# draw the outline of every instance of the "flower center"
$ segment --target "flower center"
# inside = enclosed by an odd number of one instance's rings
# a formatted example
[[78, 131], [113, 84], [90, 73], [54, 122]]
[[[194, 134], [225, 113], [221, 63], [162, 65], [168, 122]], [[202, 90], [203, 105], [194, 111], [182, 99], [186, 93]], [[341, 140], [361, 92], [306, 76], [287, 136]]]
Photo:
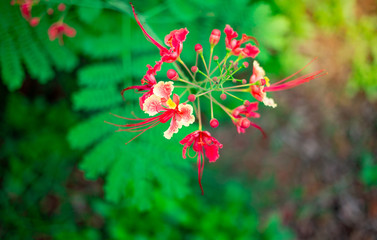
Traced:
[[265, 84], [268, 88], [270, 85], [269, 81], [270, 81], [268, 77], [266, 76], [264, 77], [265, 81]]
[[166, 103], [170, 109], [175, 109], [176, 107], [175, 101], [174, 103], [171, 99], [170, 97], [169, 99]]

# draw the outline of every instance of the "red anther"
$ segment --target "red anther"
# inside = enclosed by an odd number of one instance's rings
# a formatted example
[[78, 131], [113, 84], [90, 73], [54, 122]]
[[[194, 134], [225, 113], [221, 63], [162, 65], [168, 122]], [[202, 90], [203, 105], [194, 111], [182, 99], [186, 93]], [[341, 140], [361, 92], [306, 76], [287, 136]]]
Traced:
[[250, 102], [247, 100], [244, 101], [244, 106], [247, 107], [250, 105]]
[[228, 96], [224, 93], [220, 95], [220, 98], [223, 100], [225, 100], [227, 97]]
[[195, 47], [195, 52], [197, 52], [199, 54], [203, 52], [203, 48], [201, 44], [196, 44]]
[[217, 119], [215, 118], [214, 118], [210, 120], [210, 126], [213, 128], [217, 128], [219, 125], [219, 123]]
[[246, 60], [244, 63], [243, 61], [243, 66], [246, 68], [248, 68], [249, 64]]
[[213, 77], [213, 81], [216, 82], [218, 81], [218, 79], [215, 75], [215, 77]]
[[192, 66], [191, 69], [192, 72], [195, 73], [199, 70], [198, 69], [197, 66]]
[[213, 59], [215, 61], [216, 61], [220, 58], [218, 56], [214, 56]]
[[239, 120], [239, 124], [241, 127], [246, 129], [246, 128], [250, 127], [250, 121], [246, 118], [242, 118]]
[[50, 7], [47, 11], [48, 16], [49, 15], [52, 15], [54, 12], [55, 11], [51, 8]]
[[178, 73], [173, 69], [169, 69], [167, 72], [167, 77], [172, 80], [177, 80], [178, 78]]
[[61, 2], [58, 6], [58, 10], [62, 12], [63, 11], [66, 9], [66, 5], [62, 3]]
[[221, 33], [221, 31], [217, 29], [214, 29], [211, 34], [210, 37], [209, 41], [212, 46], [213, 46], [217, 45], [220, 39]]
[[30, 26], [34, 27], [38, 25], [40, 21], [40, 18], [39, 17], [35, 17], [31, 19], [29, 23], [30, 23]]
[[246, 84], [247, 83], [246, 79], [242, 79], [242, 84]]
[[190, 94], [188, 97], [188, 101], [193, 102], [196, 100], [196, 96], [194, 94]]

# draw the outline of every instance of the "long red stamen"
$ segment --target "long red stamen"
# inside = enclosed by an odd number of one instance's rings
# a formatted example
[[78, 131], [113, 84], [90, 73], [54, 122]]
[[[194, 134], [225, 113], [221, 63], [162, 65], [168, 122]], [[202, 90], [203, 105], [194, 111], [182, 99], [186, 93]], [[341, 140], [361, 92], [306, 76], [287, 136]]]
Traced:
[[262, 134], [263, 134], [264, 138], [267, 138], [267, 136], [263, 129], [258, 125], [252, 122], [250, 122], [250, 125], [253, 126], [253, 127], [258, 129], [258, 131], [259, 129]]
[[302, 68], [293, 74], [275, 83], [271, 84], [271, 86], [277, 85], [284, 82], [285, 81], [289, 80], [292, 77], [296, 75], [306, 68], [317, 59], [317, 57], [313, 59], [307, 64]]
[[158, 125], [159, 123], [159, 122], [154, 125], [146, 129], [134, 137], [132, 139], [125, 143], [126, 145], [138, 137], [149, 129], [154, 127]]
[[128, 118], [117, 115], [113, 113], [108, 113], [114, 116], [115, 117], [123, 119], [136, 121], [139, 120], [146, 120], [150, 118], [135, 118], [137, 119], [133, 118]]
[[138, 24], [142, 30], [147, 39], [149, 40], [161, 50], [169, 51], [168, 50], [168, 49], [164, 47], [151, 37], [146, 31], [140, 22], [140, 20], [138, 18], [133, 5], [131, 4], [133, 3], [130, 3], [133, 11], [134, 16]]
[[278, 85], [274, 85], [269, 87], [265, 87], [263, 90], [266, 92], [277, 91], [289, 89], [302, 84], [306, 82], [308, 82], [316, 78], [322, 77], [328, 73], [324, 72], [326, 70], [320, 70], [313, 73], [308, 74], [293, 80], [289, 81], [289, 82]]
[[[201, 162], [202, 152], [199, 152], [198, 155], [197, 163], [198, 171], [198, 179], [199, 185], [201, 189], [202, 195], [204, 195], [204, 191], [201, 183], [202, 174], [201, 173]], [[204, 157], [203, 160], [204, 162]]]

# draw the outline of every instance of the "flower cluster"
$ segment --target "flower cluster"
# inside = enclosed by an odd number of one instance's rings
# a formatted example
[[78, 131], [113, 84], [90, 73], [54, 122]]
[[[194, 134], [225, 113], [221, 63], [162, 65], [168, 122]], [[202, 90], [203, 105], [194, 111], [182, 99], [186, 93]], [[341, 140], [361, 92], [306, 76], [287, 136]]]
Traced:
[[[267, 96], [268, 92], [284, 90], [297, 86], [326, 74], [323, 69], [294, 79], [291, 79], [303, 69], [280, 81], [270, 84], [264, 70], [257, 61], [253, 60], [252, 74], [249, 80], [243, 79], [238, 79], [236, 74], [239, 70], [249, 68], [248, 58], [255, 59], [259, 53], [259, 44], [255, 38], [244, 34], [238, 39], [238, 34], [229, 24], [224, 28], [226, 53], [221, 61], [218, 56], [213, 56], [215, 46], [221, 41], [221, 31], [217, 29], [213, 30], [209, 37], [210, 48], [208, 62], [204, 57], [202, 44], [195, 45], [196, 59], [195, 65], [189, 68], [180, 57], [188, 32], [186, 28], [174, 30], [167, 35], [164, 40], [166, 47], [157, 42], [144, 28], [131, 4], [135, 19], [147, 39], [157, 47], [161, 58], [153, 66], [147, 65], [148, 70], [141, 80], [141, 85], [131, 86], [122, 90], [122, 96], [129, 90], [133, 89], [142, 93], [139, 99], [140, 109], [150, 116], [149, 118], [138, 118], [132, 119], [114, 115], [129, 122], [125, 124], [117, 124], [106, 122], [118, 127], [118, 131], [137, 132], [138, 134], [127, 143], [131, 141], [141, 134], [161, 123], [170, 122], [170, 126], [163, 134], [165, 138], [170, 139], [183, 126], [188, 126], [195, 121], [194, 112], [198, 122], [198, 130], [188, 135], [179, 142], [183, 145], [183, 158], [186, 158], [186, 153], [190, 147], [197, 155], [198, 180], [203, 195], [203, 190], [201, 182], [205, 157], [211, 162], [215, 162], [219, 157], [219, 150], [224, 146], [207, 131], [203, 130], [201, 106], [204, 102], [203, 98], [207, 99], [211, 110], [211, 118], [209, 125], [213, 128], [219, 127], [219, 122], [214, 116], [213, 106], [217, 106], [228, 115], [239, 133], [244, 133], [250, 127], [257, 128], [265, 137], [266, 135], [260, 126], [253, 122], [252, 119], [259, 118], [261, 114], [257, 113], [259, 102], [274, 109], [277, 105], [273, 99]], [[167, 79], [159, 81], [155, 78], [164, 63], [173, 64], [174, 68], [167, 71]], [[232, 110], [222, 103], [228, 96], [243, 102], [237, 107]], [[251, 94], [250, 100], [242, 99], [235, 95], [240, 92], [247, 92]], [[172, 93], [176, 87], [184, 91], [179, 95]], [[205, 66], [200, 69], [198, 63], [199, 57]], [[250, 102], [251, 98], [256, 100]], [[181, 100], [185, 97], [186, 101]]]
[[[58, 38], [60, 46], [64, 44], [63, 39], [63, 35], [66, 35], [68, 37], [74, 37], [76, 34], [76, 30], [64, 23], [64, 18], [66, 9], [66, 5], [62, 3], [59, 3], [56, 8], [62, 14], [58, 21], [51, 25], [48, 31], [49, 40], [53, 41]], [[32, 8], [39, 3], [39, 0], [12, 0], [10, 4], [13, 5], [18, 5], [20, 9], [21, 14], [25, 20], [29, 22], [32, 27], [36, 27], [39, 23], [42, 17], [38, 17], [32, 16]], [[54, 9], [49, 7], [46, 11], [47, 14], [50, 15], [54, 14]]]

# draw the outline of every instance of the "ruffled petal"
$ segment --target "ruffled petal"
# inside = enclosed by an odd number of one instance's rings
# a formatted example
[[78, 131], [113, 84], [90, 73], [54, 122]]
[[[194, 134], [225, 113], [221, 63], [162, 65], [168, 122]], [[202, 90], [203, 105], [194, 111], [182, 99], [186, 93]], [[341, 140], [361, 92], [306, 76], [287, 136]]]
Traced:
[[164, 109], [162, 106], [161, 100], [158, 96], [154, 95], [149, 96], [144, 102], [143, 107], [143, 111], [151, 116], [155, 115]]
[[[225, 45], [226, 43], [226, 48], [230, 49], [234, 48], [232, 46], [232, 39], [238, 37], [238, 33], [234, 31], [232, 27], [230, 25], [226, 25], [226, 26], [224, 30], [225, 35], [226, 33]], [[236, 43], [235, 41], [234, 43]]]
[[166, 82], [161, 81], [154, 85], [153, 93], [157, 96], [161, 98], [164, 98], [165, 100], [169, 99], [171, 94], [174, 89], [173, 83], [172, 81]]
[[205, 156], [208, 158], [209, 162], [215, 162], [219, 157], [219, 148], [218, 146], [213, 144], [214, 145], [204, 145]]
[[178, 132], [179, 128], [179, 125], [176, 120], [175, 116], [174, 115], [171, 121], [170, 126], [164, 133], [164, 137], [168, 139], [172, 139], [171, 138], [173, 134]]
[[249, 43], [244, 46], [246, 47], [242, 49], [242, 55], [246, 57], [249, 57], [254, 58], [258, 55], [260, 51], [257, 47], [252, 45], [252, 44]]
[[183, 126], [188, 126], [194, 122], [195, 120], [195, 118], [193, 114], [193, 108], [191, 105], [185, 104], [180, 104], [178, 105], [178, 109], [180, 117], [180, 118], [179, 122], [178, 122], [180, 126], [185, 125]]
[[68, 37], [74, 37], [76, 35], [76, 31], [75, 29], [71, 27], [66, 24], [63, 24], [64, 30], [63, 28], [64, 34]]
[[250, 79], [250, 83], [254, 83], [265, 77], [265, 72], [264, 70], [257, 61], [254, 60], [253, 65], [253, 73]]

